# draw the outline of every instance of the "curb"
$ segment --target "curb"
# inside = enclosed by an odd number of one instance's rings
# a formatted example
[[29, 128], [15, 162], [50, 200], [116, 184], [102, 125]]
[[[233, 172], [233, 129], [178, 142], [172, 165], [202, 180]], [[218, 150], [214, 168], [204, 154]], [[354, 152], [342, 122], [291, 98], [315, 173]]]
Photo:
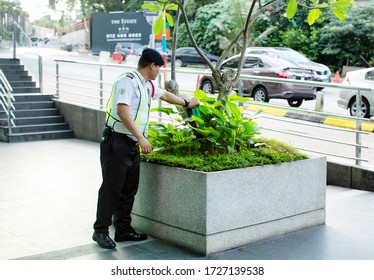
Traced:
[[[294, 111], [290, 111], [286, 109], [276, 108], [272, 108], [265, 106], [251, 104], [245, 109], [252, 111], [256, 111], [261, 110], [267, 114], [297, 119], [307, 121], [314, 122], [327, 125], [350, 129], [356, 129], [356, 121], [348, 118], [340, 117], [321, 116], [313, 115], [313, 113], [299, 113]], [[362, 120], [361, 126], [361, 130], [366, 132], [370, 132], [370, 133], [374, 132], [374, 122], [367, 120]]]

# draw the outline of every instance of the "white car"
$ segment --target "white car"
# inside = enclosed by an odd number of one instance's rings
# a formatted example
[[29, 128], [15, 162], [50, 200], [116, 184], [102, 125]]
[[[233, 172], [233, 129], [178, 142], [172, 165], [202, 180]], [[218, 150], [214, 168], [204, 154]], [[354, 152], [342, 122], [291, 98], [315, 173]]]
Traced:
[[[362, 97], [360, 117], [368, 118], [374, 114], [374, 67], [371, 68], [368, 68], [347, 72], [346, 76], [342, 84], [347, 85], [357, 86], [369, 88], [372, 88], [372, 91], [362, 91], [361, 93]], [[349, 109], [350, 115], [352, 116], [356, 116], [356, 97], [357, 91], [349, 89], [340, 89], [339, 94], [339, 98], [337, 102], [339, 106], [345, 109]]]

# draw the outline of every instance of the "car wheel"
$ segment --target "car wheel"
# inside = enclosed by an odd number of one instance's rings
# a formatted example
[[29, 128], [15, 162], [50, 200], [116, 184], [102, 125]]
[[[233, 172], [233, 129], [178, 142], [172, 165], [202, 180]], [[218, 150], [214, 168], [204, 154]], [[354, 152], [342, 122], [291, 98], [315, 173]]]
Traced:
[[267, 102], [269, 101], [268, 94], [266, 88], [265, 88], [261, 86], [255, 89], [252, 95], [255, 101]]
[[180, 67], [184, 66], [184, 65], [182, 60], [178, 58], [178, 59], [175, 60], [175, 65], [176, 67]]
[[[360, 117], [369, 118], [370, 116], [370, 106], [368, 101], [364, 98], [362, 98], [361, 104], [361, 108]], [[356, 116], [356, 99], [354, 98], [350, 101], [349, 106], [350, 115], [352, 116]]]
[[213, 84], [210, 80], [204, 80], [201, 85], [201, 88], [205, 93], [212, 94], [214, 93], [214, 89]]
[[303, 102], [303, 99], [288, 99], [287, 101], [289, 105], [289, 106], [294, 107], [300, 107]]

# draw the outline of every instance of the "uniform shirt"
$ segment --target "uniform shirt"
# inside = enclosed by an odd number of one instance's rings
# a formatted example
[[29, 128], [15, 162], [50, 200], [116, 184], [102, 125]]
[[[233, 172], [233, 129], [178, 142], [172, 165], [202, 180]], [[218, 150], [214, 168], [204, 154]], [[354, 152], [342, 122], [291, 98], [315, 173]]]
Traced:
[[[129, 106], [129, 110], [131, 115], [134, 120], [137, 113], [138, 107], [140, 100], [140, 92], [138, 88], [138, 84], [135, 79], [129, 77], [124, 74], [115, 81], [114, 86], [114, 90], [113, 103], [111, 115], [116, 119], [120, 120], [117, 111], [117, 104], [125, 104]], [[138, 75], [146, 92], [152, 95], [152, 86], [150, 82], [145, 80], [143, 76], [142, 76], [137, 70], [133, 71], [134, 75]], [[164, 91], [160, 88], [155, 86], [154, 91], [153, 100], [158, 100], [162, 95]], [[130, 135], [129, 135], [132, 139], [136, 140], [136, 138]]]

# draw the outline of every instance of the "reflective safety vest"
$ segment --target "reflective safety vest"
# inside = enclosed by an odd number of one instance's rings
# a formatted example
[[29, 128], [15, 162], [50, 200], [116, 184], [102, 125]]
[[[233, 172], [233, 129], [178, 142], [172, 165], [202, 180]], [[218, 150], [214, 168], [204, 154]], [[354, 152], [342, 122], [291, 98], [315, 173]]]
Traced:
[[[137, 110], [136, 115], [134, 119], [136, 125], [142, 132], [145, 137], [149, 136], [148, 135], [148, 128], [150, 111], [151, 101], [155, 91], [153, 83], [150, 81], [152, 88], [152, 94], [147, 88], [147, 91], [144, 89], [143, 84], [139, 76], [136, 72], [130, 72], [123, 75], [135, 80], [137, 84], [140, 95], [140, 99]], [[113, 99], [115, 94], [115, 86], [113, 86], [110, 98], [107, 104], [106, 111], [106, 126], [111, 128], [115, 132], [126, 134], [132, 134], [124, 125], [119, 118], [112, 115], [113, 107], [118, 105], [113, 103]]]

